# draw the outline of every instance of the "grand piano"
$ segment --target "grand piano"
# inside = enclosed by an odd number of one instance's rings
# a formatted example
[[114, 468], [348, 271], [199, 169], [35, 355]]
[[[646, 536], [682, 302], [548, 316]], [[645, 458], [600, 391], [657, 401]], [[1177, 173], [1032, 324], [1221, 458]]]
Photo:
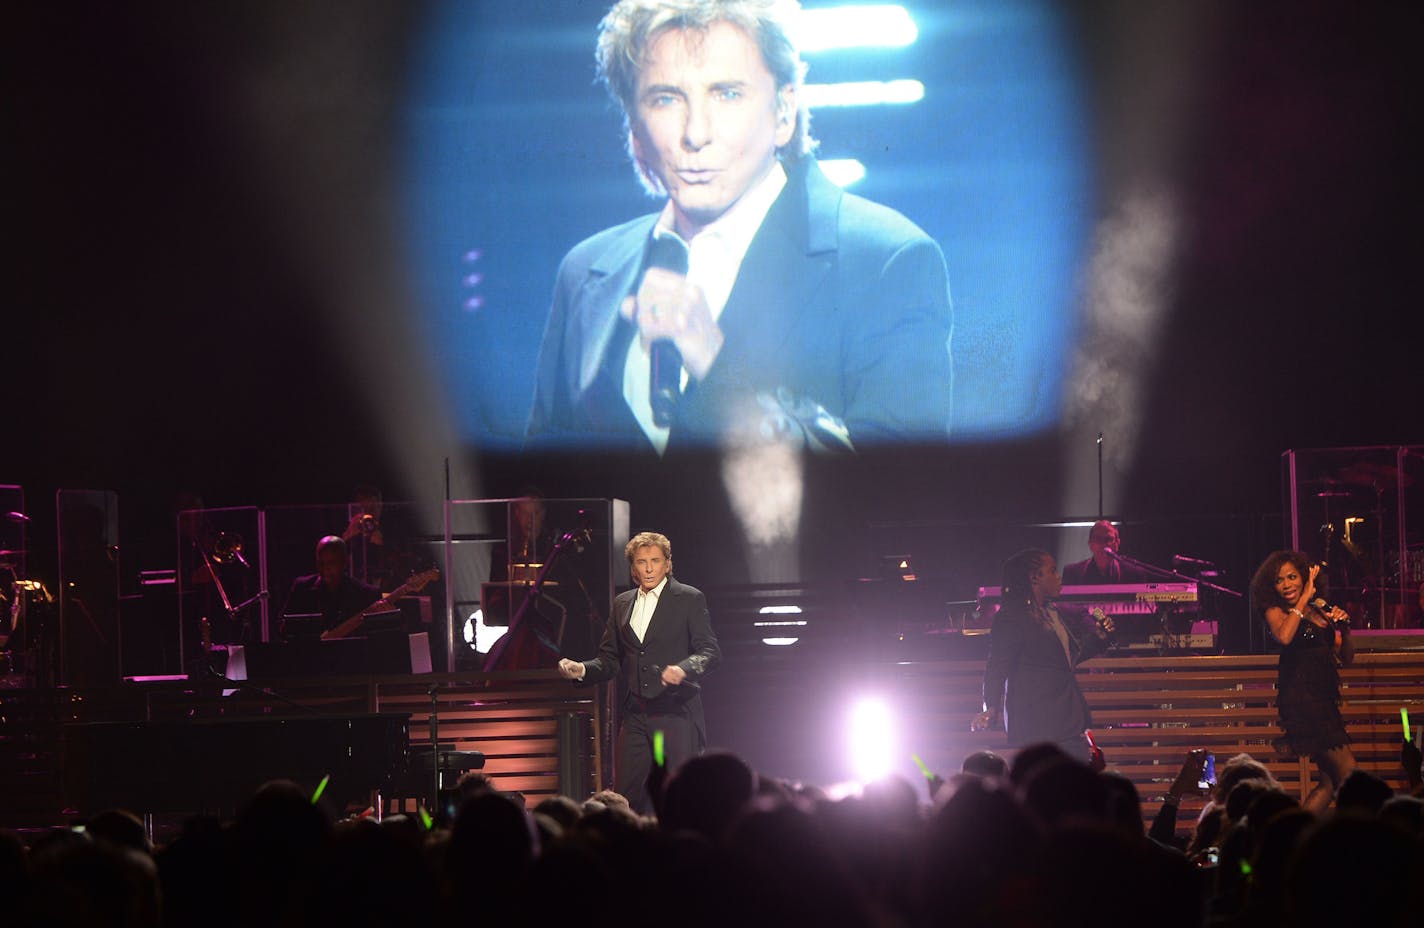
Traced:
[[[1192, 581], [1171, 581], [1120, 584], [1064, 585], [1055, 601], [1061, 610], [1088, 614], [1098, 611], [1113, 618], [1116, 629], [1113, 641], [1115, 649], [1133, 651], [1214, 651], [1217, 647], [1215, 622], [1202, 622], [1197, 583]], [[998, 607], [1002, 592], [999, 586], [981, 586], [978, 592], [978, 609], [981, 621], [986, 624]]]
[[67, 796], [82, 815], [118, 807], [141, 813], [235, 810], [265, 782], [283, 777], [311, 789], [329, 775], [327, 793], [336, 805], [405, 779], [409, 766], [409, 713], [371, 713], [339, 716], [303, 715], [299, 716], [78, 723], [65, 726], [65, 775]]

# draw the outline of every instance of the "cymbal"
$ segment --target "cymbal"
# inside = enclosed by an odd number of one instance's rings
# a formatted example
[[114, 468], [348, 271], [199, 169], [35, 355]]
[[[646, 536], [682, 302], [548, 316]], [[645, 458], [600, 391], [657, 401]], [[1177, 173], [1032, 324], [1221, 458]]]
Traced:
[[1341, 469], [1338, 476], [1345, 482], [1374, 487], [1381, 487], [1395, 484], [1398, 480], [1405, 486], [1412, 484], [1413, 479], [1409, 474], [1402, 474], [1393, 466], [1362, 461], [1358, 461]]

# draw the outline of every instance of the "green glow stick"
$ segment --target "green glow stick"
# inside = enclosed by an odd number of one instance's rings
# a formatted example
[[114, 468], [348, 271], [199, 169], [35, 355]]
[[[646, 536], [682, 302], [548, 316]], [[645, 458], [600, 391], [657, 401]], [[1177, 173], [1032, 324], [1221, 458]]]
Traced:
[[935, 775], [932, 771], [922, 760], [917, 754], [912, 754], [911, 758], [924, 776], [929, 780], [933, 780]]
[[654, 731], [653, 736], [653, 751], [655, 764], [660, 767], [664, 766], [665, 760], [665, 739], [664, 732], [660, 729]]
[[429, 830], [433, 827], [434, 821], [432, 816], [423, 805], [418, 805], [419, 816], [424, 829]]
[[330, 774], [323, 776], [323, 777], [316, 788], [311, 798], [312, 804], [316, 804], [320, 799], [324, 792], [330, 780]]
[[1407, 707], [1401, 707], [1400, 711], [1404, 735], [1404, 742], [1411, 742], [1411, 731]]

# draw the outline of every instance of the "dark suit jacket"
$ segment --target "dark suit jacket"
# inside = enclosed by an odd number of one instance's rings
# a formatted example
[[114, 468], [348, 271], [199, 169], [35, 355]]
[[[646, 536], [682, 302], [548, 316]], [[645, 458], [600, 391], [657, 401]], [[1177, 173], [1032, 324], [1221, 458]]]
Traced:
[[[637, 594], [637, 587], [617, 595], [595, 659], [586, 662], [583, 683], [595, 683], [616, 678], [620, 696], [627, 695], [647, 701], [653, 710], [687, 713], [706, 738], [700, 694], [700, 680], [720, 662], [720, 651], [702, 591], [669, 577], [641, 643], [628, 625]], [[687, 673], [683, 684], [670, 688], [660, 680], [663, 668], [674, 663]]]
[[335, 627], [377, 601], [381, 596], [379, 589], [347, 575], [334, 591], [326, 587], [319, 574], [310, 574], [293, 579], [283, 611], [285, 633], [285, 616], [318, 614], [322, 616], [321, 632]]
[[1107, 575], [1100, 571], [1091, 557], [1086, 560], [1072, 563], [1062, 569], [1062, 581], [1065, 586], [1080, 585], [1094, 585], [1124, 583], [1141, 583], [1148, 582], [1149, 578], [1145, 571], [1131, 564], [1120, 562], [1109, 562]]
[[[719, 445], [730, 429], [758, 428], [768, 419], [766, 398], [781, 395], [783, 406], [820, 407], [844, 423], [857, 448], [888, 439], [944, 440], [950, 426], [952, 389], [950, 355], [951, 313], [947, 275], [940, 247], [899, 213], [842, 191], [827, 179], [812, 159], [787, 164], [788, 181], [753, 238], [719, 322], [725, 343], [707, 376], [684, 393], [671, 427], [668, 447]], [[622, 394], [623, 368], [636, 328], [619, 315], [620, 302], [636, 288], [656, 213], [596, 234], [573, 248], [562, 262], [541, 350], [527, 438], [536, 444], [573, 438], [582, 444], [651, 449]]]
[[1089, 707], [1075, 679], [1074, 665], [1104, 650], [1106, 642], [1074, 620], [1072, 613], [1060, 612], [1060, 618], [1069, 634], [1071, 664], [1057, 635], [1030, 614], [1025, 604], [1007, 603], [994, 618], [990, 638], [990, 652], [984, 676], [984, 701], [987, 708], [1003, 708], [1010, 745], [1020, 746], [1042, 741], [1061, 741], [1082, 733], [1091, 726]]

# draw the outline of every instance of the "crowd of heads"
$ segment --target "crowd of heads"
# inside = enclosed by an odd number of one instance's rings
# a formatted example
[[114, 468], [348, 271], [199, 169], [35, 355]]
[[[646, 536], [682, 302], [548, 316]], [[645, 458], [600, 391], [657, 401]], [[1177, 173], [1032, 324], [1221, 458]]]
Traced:
[[931, 780], [929, 802], [904, 779], [878, 780], [849, 795], [765, 776], [731, 753], [706, 753], [653, 783], [657, 814], [640, 817], [617, 792], [529, 799], [480, 773], [467, 774], [449, 798], [453, 813], [428, 822], [423, 815], [336, 816], [288, 780], [266, 784], [228, 819], [194, 818], [175, 837], [155, 847], [138, 817], [118, 810], [29, 839], [0, 831], [0, 894], [14, 925], [420, 925], [455, 920], [504, 925], [804, 925], [892, 926], [959, 925], [1415, 925], [1424, 908], [1424, 801], [1360, 769], [1341, 787], [1334, 810], [1312, 815], [1275, 781], [1268, 767], [1243, 753], [1221, 764], [1216, 786], [1196, 822], [1170, 808], [1147, 830], [1142, 797], [1128, 776], [1079, 763], [1052, 745], [1037, 745], [1006, 759], [985, 750], [966, 757], [959, 772]]

